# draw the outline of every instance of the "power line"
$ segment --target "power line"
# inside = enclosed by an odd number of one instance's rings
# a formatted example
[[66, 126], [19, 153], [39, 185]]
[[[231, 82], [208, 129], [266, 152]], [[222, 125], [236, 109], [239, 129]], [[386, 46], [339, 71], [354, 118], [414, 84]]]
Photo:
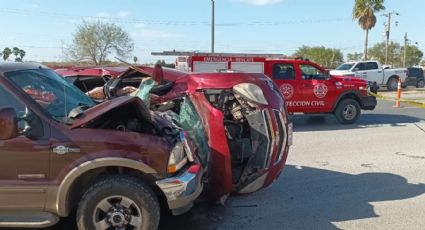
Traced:
[[[38, 11], [19, 9], [12, 9], [2, 8], [0, 12], [28, 16], [35, 16], [55, 18], [71, 18], [93, 20], [100, 20], [113, 21], [118, 23], [131, 24], [161, 25], [166, 26], [211, 26], [211, 23], [206, 21], [186, 21], [164, 20], [151, 20], [131, 18], [108, 17], [102, 16], [94, 16], [92, 15], [88, 16], [63, 13], [59, 13], [51, 11]], [[298, 20], [278, 21], [264, 21], [242, 22], [221, 22], [215, 23], [215, 26], [224, 27], [247, 26], [278, 26], [290, 24], [314, 24], [340, 22], [347, 21], [351, 21], [351, 18], [326, 18], [322, 19], [302, 19]]]

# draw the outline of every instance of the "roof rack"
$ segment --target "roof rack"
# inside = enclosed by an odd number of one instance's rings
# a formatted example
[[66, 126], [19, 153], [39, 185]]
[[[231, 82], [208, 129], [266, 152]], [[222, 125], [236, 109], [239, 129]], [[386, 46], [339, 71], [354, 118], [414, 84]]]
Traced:
[[273, 54], [253, 53], [218, 53], [204, 52], [188, 51], [190, 52], [182, 51], [178, 51], [172, 50], [174, 51], [153, 52], [152, 51], [151, 55], [158, 56], [205, 56], [226, 57], [254, 57], [275, 58], [291, 58], [287, 56], [282, 54]]

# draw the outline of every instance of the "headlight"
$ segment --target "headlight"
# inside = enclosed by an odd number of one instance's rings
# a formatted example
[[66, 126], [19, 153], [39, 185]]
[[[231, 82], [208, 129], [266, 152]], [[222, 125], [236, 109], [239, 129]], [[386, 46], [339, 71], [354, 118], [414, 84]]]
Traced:
[[250, 83], [242, 83], [233, 87], [233, 91], [238, 94], [246, 98], [247, 99], [257, 103], [267, 105], [268, 103], [264, 96], [263, 92], [260, 87], [254, 84]]
[[180, 142], [178, 142], [175, 146], [171, 152], [168, 164], [167, 171], [169, 173], [175, 173], [183, 167], [188, 161], [184, 148], [183, 144]]

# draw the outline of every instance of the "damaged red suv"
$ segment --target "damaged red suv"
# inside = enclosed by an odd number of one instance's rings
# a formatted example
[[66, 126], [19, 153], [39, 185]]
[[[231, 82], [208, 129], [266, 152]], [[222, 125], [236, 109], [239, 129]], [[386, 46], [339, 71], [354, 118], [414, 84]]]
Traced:
[[[251, 193], [269, 185], [278, 177], [284, 166], [289, 148], [292, 142], [292, 126], [289, 122], [283, 98], [274, 83], [262, 74], [238, 73], [188, 73], [157, 66], [153, 67], [141, 66], [133, 66], [116, 77], [109, 75], [107, 70], [103, 71], [109, 78], [105, 85], [104, 76], [93, 74], [81, 75], [76, 72], [66, 71], [66, 77], [89, 95], [96, 95], [97, 100], [109, 100], [124, 95], [131, 95], [140, 97], [151, 110], [182, 128], [196, 147], [201, 162], [206, 171], [204, 176], [205, 192], [213, 199], [225, 198], [232, 193]], [[99, 92], [104, 94], [99, 99]], [[91, 70], [85, 70], [87, 74]]]

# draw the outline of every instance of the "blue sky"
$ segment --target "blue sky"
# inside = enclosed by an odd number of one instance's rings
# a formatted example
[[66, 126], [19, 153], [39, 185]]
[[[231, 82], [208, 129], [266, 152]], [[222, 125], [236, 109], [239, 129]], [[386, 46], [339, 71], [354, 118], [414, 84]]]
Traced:
[[[211, 47], [211, 0], [170, 0], [166, 1], [144, 0], [104, 0], [100, 1], [88, 0], [65, 1], [61, 0], [0, 0], [0, 48], [17, 46], [27, 51], [26, 60], [43, 61], [59, 61], [63, 59], [62, 48], [70, 43], [77, 24], [84, 20], [108, 20], [124, 28], [135, 41], [135, 49], [133, 53], [143, 63], [153, 62], [159, 59], [170, 60], [174, 58], [154, 57], [149, 54], [153, 51], [175, 50], [190, 51], [210, 51]], [[341, 49], [344, 54], [363, 51], [364, 33], [352, 18], [351, 14], [354, 0], [215, 0], [216, 9], [215, 52], [281, 53], [289, 55], [302, 45], [321, 46]], [[395, 11], [401, 15], [393, 17], [391, 31], [391, 40], [402, 43], [405, 31], [412, 43], [418, 42], [419, 49], [425, 50], [425, 31], [422, 26], [425, 0], [385, 0], [386, 12]], [[379, 13], [377, 24], [371, 32], [369, 41], [371, 45], [383, 41], [384, 23], [387, 19]], [[398, 26], [394, 25], [397, 20]]]

